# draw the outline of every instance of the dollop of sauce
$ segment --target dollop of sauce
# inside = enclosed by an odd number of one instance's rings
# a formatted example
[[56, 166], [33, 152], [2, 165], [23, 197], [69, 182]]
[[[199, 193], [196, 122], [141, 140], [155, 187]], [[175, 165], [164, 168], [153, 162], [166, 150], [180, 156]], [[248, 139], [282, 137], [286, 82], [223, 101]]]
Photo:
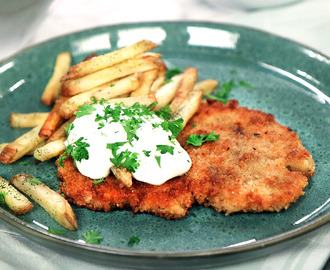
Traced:
[[79, 159], [73, 156], [76, 166], [81, 174], [94, 179], [98, 179], [108, 176], [113, 166], [123, 166], [132, 172], [132, 175], [136, 180], [155, 185], [159, 185], [174, 177], [181, 175], [188, 171], [191, 166], [191, 160], [188, 154], [180, 145], [176, 139], [177, 134], [182, 128], [181, 121], [171, 121], [161, 113], [157, 114], [148, 107], [137, 104], [131, 107], [127, 107], [123, 105], [101, 104], [94, 104], [83, 107], [69, 128], [66, 146], [72, 149], [76, 149], [78, 153], [82, 153]]

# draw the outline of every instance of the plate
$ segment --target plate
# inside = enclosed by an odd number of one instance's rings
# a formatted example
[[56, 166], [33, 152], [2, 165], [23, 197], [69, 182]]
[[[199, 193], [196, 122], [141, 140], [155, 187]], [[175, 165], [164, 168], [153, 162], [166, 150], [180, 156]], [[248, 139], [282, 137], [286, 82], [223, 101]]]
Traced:
[[[51, 74], [56, 56], [60, 51], [71, 51], [74, 64], [93, 52], [101, 54], [133, 43], [142, 39], [150, 39], [160, 46], [154, 51], [161, 52], [169, 67], [178, 67], [182, 70], [191, 65], [199, 70], [199, 79], [211, 78], [224, 82], [231, 80], [248, 82], [255, 88], [237, 87], [230, 94], [230, 98], [239, 100], [241, 106], [272, 113], [281, 124], [289, 126], [298, 133], [305, 147], [311, 152], [316, 164], [316, 174], [311, 178], [303, 196], [286, 211], [278, 213], [257, 213], [226, 215], [201, 206], [194, 206], [185, 218], [174, 221], [146, 214], [131, 215], [130, 211], [96, 212], [74, 207], [79, 227], [77, 232], [69, 232], [64, 236], [50, 234], [33, 222], [37, 221], [57, 230], [62, 228], [37, 204], [28, 214], [17, 216], [0, 207], [0, 217], [28, 237], [45, 245], [68, 250], [73, 257], [84, 254], [83, 259], [97, 258], [101, 261], [124, 267], [134, 267], [138, 263], [165, 268], [173, 265], [194, 268], [224, 264], [266, 254], [290, 244], [330, 220], [329, 178], [330, 172], [329, 130], [330, 118], [330, 59], [321, 53], [300, 44], [263, 32], [239, 26], [204, 22], [156, 22], [154, 23], [124, 24], [98, 28], [72, 34], [51, 40], [27, 49], [0, 64], [0, 142], [9, 142], [26, 130], [10, 129], [8, 122], [10, 112], [50, 111], [40, 103], [40, 96]], [[17, 173], [28, 173], [38, 177], [54, 190], [59, 188], [54, 160], [34, 165], [25, 165], [34, 161], [32, 157], [25, 157], [19, 162], [9, 165], [0, 165], [0, 175], [9, 180]], [[100, 245], [83, 244], [80, 240], [83, 233], [92, 230], [98, 230], [103, 239]], [[137, 244], [128, 245], [128, 240], [137, 235], [141, 241]]]

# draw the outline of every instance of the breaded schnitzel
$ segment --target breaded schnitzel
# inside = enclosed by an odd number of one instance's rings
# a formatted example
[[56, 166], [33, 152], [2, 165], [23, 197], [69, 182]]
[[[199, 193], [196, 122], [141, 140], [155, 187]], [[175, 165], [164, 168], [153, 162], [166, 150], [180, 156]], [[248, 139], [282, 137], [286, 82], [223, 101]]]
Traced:
[[[202, 103], [198, 111], [179, 135], [178, 140], [191, 157], [192, 167], [186, 174], [167, 181], [164, 185], [156, 186], [135, 181], [131, 187], [127, 187], [122, 184], [111, 175], [99, 184], [93, 184], [93, 180], [80, 174], [74, 165], [71, 158], [64, 161], [64, 168], [59, 166], [57, 175], [61, 183], [60, 193], [64, 193], [69, 201], [79, 206], [95, 210], [110, 211], [117, 208], [130, 209], [134, 212], [147, 212], [170, 219], [179, 219], [186, 215], [189, 209], [195, 202], [213, 207], [216, 211], [228, 214], [238, 212], [280, 211], [286, 209], [302, 195], [310, 177], [315, 173], [314, 163], [310, 154], [303, 146], [297, 134], [287, 127], [283, 126], [276, 122], [274, 116], [261, 111], [238, 107], [238, 102], [232, 100], [226, 105], [211, 100]], [[220, 136], [220, 140], [205, 143], [199, 147], [185, 145], [189, 134], [207, 134], [212, 131]]]

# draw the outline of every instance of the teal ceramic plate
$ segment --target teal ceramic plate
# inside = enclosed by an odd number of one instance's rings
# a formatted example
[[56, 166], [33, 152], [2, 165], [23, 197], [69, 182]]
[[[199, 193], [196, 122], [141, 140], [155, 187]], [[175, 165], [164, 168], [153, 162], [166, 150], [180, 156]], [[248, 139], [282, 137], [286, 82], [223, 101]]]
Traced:
[[[169, 67], [178, 67], [183, 71], [185, 67], [193, 66], [199, 69], [199, 79], [211, 78], [224, 82], [232, 80], [238, 82], [243, 80], [256, 88], [237, 87], [231, 93], [230, 98], [239, 100], [240, 105], [274, 114], [277, 120], [282, 124], [290, 127], [298, 133], [303, 143], [313, 156], [316, 164], [316, 174], [311, 178], [303, 196], [286, 211], [278, 213], [238, 214], [226, 216], [209, 208], [194, 206], [186, 217], [180, 220], [172, 221], [146, 214], [131, 215], [130, 211], [115, 211], [110, 213], [96, 212], [74, 207], [80, 230], [61, 236], [50, 234], [32, 222], [35, 220], [56, 229], [62, 228], [55, 222], [37, 205], [27, 215], [15, 216], [7, 209], [0, 208], [0, 217], [5, 221], [10, 223], [21, 232], [44, 244], [69, 249], [72, 254], [83, 254], [99, 257], [105, 261], [111, 259], [112, 263], [124, 266], [132, 266], [136, 263], [142, 261], [146, 264], [156, 264], [160, 260], [165, 267], [172, 264], [184, 266], [187, 261], [194, 266], [223, 263], [239, 255], [241, 261], [245, 255], [255, 251], [253, 257], [270, 251], [269, 247], [275, 247], [297, 238], [328, 222], [330, 217], [329, 189], [330, 161], [330, 138], [329, 134], [330, 114], [330, 58], [303, 45], [262, 32], [238, 26], [196, 22], [146, 23], [118, 25], [93, 29], [57, 38], [28, 49], [1, 63], [0, 68], [0, 134], [1, 142], [8, 142], [22, 134], [23, 130], [11, 129], [8, 122], [9, 112], [20, 112], [49, 111], [48, 107], [42, 105], [39, 100], [45, 86], [51, 74], [56, 56], [60, 51], [71, 51], [74, 64], [93, 52], [104, 53], [135, 42], [142, 39], [149, 39], [160, 45], [156, 52], [161, 52]], [[33, 157], [27, 157], [11, 165], [0, 165], [0, 175], [9, 180], [17, 173], [28, 173], [40, 178], [53, 189], [57, 190], [59, 186], [55, 173], [54, 160], [36, 165], [26, 164], [33, 162]], [[103, 239], [100, 245], [90, 245], [79, 242], [83, 233], [92, 230], [98, 230]], [[128, 240], [134, 236], [138, 236], [140, 240], [139, 244], [128, 245]]]

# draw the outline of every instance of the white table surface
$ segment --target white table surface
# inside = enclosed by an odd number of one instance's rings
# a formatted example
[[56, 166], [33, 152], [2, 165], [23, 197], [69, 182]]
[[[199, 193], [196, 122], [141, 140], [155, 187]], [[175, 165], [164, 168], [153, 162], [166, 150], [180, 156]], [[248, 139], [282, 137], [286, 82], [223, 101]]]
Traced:
[[[18, 11], [10, 10], [16, 1], [0, 0], [0, 60], [9, 57], [18, 51], [28, 46], [65, 34], [94, 27], [121, 23], [138, 22], [188, 20], [193, 21], [207, 21], [237, 24], [263, 30], [304, 44], [329, 56], [330, 52], [330, 0], [307, 0], [288, 5], [266, 9], [254, 10], [246, 10], [236, 7], [226, 5], [229, 0], [218, 0], [217, 6], [210, 5], [207, 0], [92, 0], [31, 0], [19, 1], [22, 6]], [[86, 262], [72, 258], [69, 254], [44, 247], [26, 238], [13, 230], [6, 224], [0, 221], [0, 269], [4, 270], [11, 269], [90, 269], [114, 269], [110, 267], [98, 266], [96, 262]], [[330, 255], [330, 224], [327, 224], [293, 246], [289, 248], [267, 256], [242, 263], [221, 268], [230, 270], [247, 269], [286, 269], [303, 269], [310, 270], [323, 269]], [[10, 8], [6, 9], [5, 1], [13, 3]]]

